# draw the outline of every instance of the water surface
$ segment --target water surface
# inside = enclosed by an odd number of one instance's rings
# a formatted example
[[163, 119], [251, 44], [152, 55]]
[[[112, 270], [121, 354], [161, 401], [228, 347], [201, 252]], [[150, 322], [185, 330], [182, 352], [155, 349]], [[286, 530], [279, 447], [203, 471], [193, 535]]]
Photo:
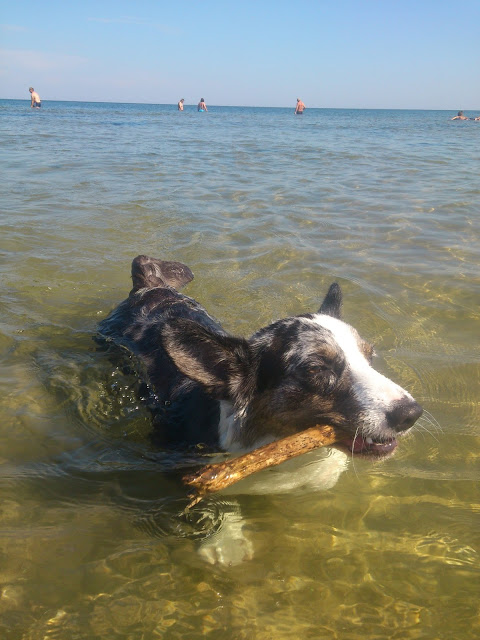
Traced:
[[[47, 102], [38, 110], [30, 110], [28, 101], [0, 101], [2, 228], [0, 238], [2, 290], [0, 325], [0, 637], [10, 639], [256, 638], [260, 639], [325, 638], [474, 639], [480, 635], [478, 600], [479, 568], [479, 296], [480, 122], [450, 122], [451, 113], [430, 111], [309, 110], [299, 119], [292, 109], [213, 108], [201, 115], [188, 105], [182, 114], [172, 106]], [[136, 377], [94, 346], [95, 325], [128, 293], [130, 262], [139, 253], [186, 262], [196, 275], [185, 292], [201, 301], [230, 331], [243, 336], [281, 316], [317, 310], [328, 285], [336, 279], [345, 291], [344, 316], [377, 346], [377, 368], [409, 390], [426, 408], [426, 416], [394, 457], [376, 466], [357, 460], [328, 491], [238, 497], [254, 559], [233, 566], [209, 565], [198, 554], [199, 545], [215, 536], [230, 505], [217, 496], [189, 519], [180, 515], [186, 500], [177, 478], [185, 459], [155, 449], [149, 442], [150, 417], [136, 396]]]

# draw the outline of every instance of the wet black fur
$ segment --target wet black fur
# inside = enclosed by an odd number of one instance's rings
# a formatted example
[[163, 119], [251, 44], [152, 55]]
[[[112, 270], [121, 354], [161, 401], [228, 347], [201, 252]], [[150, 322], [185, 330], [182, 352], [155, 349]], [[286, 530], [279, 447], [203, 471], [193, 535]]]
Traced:
[[[267, 438], [279, 438], [323, 421], [343, 427], [354, 433], [362, 409], [352, 393], [352, 385], [344, 354], [332, 338], [330, 331], [309, 320], [314, 317], [308, 314], [280, 320], [258, 331], [248, 340], [228, 335], [200, 304], [178, 291], [194, 278], [189, 268], [179, 263], [162, 261], [139, 255], [132, 263], [133, 288], [128, 296], [98, 327], [102, 337], [126, 348], [135, 355], [152, 396], [153, 421], [156, 442], [164, 446], [182, 447], [202, 443], [214, 448], [220, 445], [220, 401], [225, 400], [232, 404], [237, 418], [233, 439], [242, 447], [248, 448]], [[340, 286], [332, 284], [319, 310], [323, 314], [340, 317], [342, 298]], [[364, 342], [365, 354], [369, 353], [370, 347]]]

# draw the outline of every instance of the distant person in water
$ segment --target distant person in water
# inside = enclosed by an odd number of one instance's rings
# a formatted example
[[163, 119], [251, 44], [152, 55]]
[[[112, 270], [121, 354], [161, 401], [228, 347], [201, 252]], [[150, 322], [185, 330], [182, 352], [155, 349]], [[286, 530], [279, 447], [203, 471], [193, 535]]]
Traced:
[[296, 115], [300, 115], [303, 114], [303, 113], [306, 108], [305, 104], [304, 104], [300, 98], [297, 98], [297, 102], [295, 112]]
[[41, 106], [41, 100], [39, 94], [35, 91], [33, 87], [29, 87], [29, 91], [31, 95], [31, 108], [40, 108]]
[[463, 120], [469, 120], [469, 118], [465, 116], [464, 115], [463, 111], [458, 111], [457, 116], [454, 117], [450, 120], [458, 120], [456, 119]]
[[208, 111], [207, 107], [205, 103], [204, 98], [201, 98], [200, 102], [198, 104], [197, 109], [199, 112], [202, 111]]
[[183, 111], [184, 109], [184, 100], [182, 97], [178, 103], [178, 109], [179, 111]]

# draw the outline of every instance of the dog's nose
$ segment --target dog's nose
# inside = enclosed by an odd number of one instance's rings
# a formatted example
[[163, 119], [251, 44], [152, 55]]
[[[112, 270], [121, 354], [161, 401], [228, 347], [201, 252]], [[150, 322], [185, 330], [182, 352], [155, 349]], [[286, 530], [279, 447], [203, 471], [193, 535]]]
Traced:
[[405, 431], [410, 428], [423, 413], [423, 408], [416, 402], [408, 398], [405, 398], [395, 403], [393, 407], [387, 411], [386, 416], [388, 425], [397, 432]]

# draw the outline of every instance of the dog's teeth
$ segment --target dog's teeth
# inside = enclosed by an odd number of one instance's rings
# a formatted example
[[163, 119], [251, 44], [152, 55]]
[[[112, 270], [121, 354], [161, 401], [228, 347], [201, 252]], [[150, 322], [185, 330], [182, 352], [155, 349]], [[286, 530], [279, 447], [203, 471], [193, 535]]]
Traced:
[[371, 437], [368, 437], [365, 439], [367, 443], [368, 444], [370, 445], [373, 444], [373, 441]]

